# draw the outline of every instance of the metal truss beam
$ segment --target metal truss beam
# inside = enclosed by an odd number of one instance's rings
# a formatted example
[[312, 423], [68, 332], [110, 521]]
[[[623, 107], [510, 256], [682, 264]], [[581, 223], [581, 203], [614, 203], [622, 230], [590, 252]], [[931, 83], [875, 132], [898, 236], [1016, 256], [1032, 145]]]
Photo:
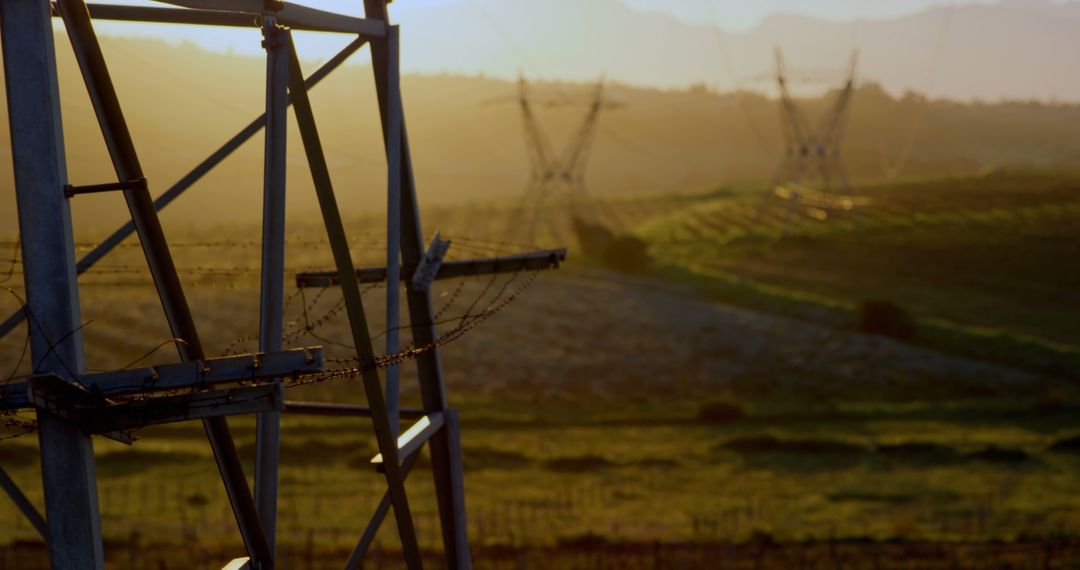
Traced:
[[[391, 508], [391, 497], [389, 492], [385, 492], [382, 497], [358, 542], [345, 565], [345, 570], [357, 570], [363, 567], [363, 559], [377, 535], [380, 528]], [[403, 478], [407, 478], [414, 467], [419, 457], [419, 449], [412, 454], [406, 457], [401, 468]]]
[[192, 393], [179, 396], [155, 398], [148, 401], [140, 401], [115, 405], [83, 418], [79, 423], [92, 433], [107, 433], [138, 429], [149, 426], [197, 420], [206, 418], [257, 414], [281, 410], [284, 402], [283, 388], [280, 383], [262, 386], [235, 388]]
[[[283, 346], [284, 316], [287, 133], [289, 99], [288, 95], [290, 36], [286, 29], [276, 24], [274, 17], [266, 17], [263, 22], [263, 45], [266, 50], [266, 121], [264, 145], [264, 183], [259, 325], [259, 350], [264, 351], [281, 351]], [[271, 550], [275, 549], [280, 445], [280, 414], [274, 410], [258, 415], [256, 428], [255, 501]]]
[[[396, 354], [400, 351], [401, 275], [401, 242], [402, 162], [401, 143], [403, 114], [401, 94], [400, 59], [400, 36], [398, 27], [391, 27], [386, 42], [388, 105], [383, 109], [386, 126], [387, 148], [392, 149], [387, 155], [387, 282], [386, 295], [386, 354]], [[400, 365], [394, 361], [385, 370], [386, 396], [391, 435], [396, 439], [400, 432]]]
[[[256, 134], [264, 128], [266, 114], [264, 114], [256, 118], [156, 199], [153, 204], [154, 210], [160, 212], [200, 180]], [[80, 275], [90, 269], [136, 231], [134, 222], [128, 221], [77, 262], [77, 271]], [[350, 43], [305, 80], [305, 88], [311, 89], [347, 60], [352, 55], [369, 41], [364, 38], [358, 38]], [[0, 326], [0, 338], [7, 335], [26, 319], [26, 313], [22, 310], [16, 310]]]
[[[355, 18], [272, 0], [163, 0], [186, 9], [86, 5], [84, 0], [60, 0], [51, 5], [66, 27], [117, 176], [120, 182], [49, 194], [66, 183], [48, 1], [4, 0], [0, 5], [20, 219], [29, 303], [39, 331], [31, 329], [31, 346], [44, 372], [20, 386], [0, 386], [0, 408], [32, 403], [38, 408], [49, 529], [38, 514], [38, 531], [50, 535], [54, 567], [102, 569], [103, 559], [90, 432], [122, 438], [129, 429], [202, 418], [248, 555], [236, 565], [272, 570], [276, 474], [256, 468], [257, 487], [263, 490], [257, 511], [224, 416], [282, 411], [285, 406], [280, 378], [322, 371], [322, 350], [280, 351], [284, 258], [284, 115], [293, 103], [336, 263], [358, 358], [374, 360], [374, 350], [359, 290], [360, 277], [353, 266], [307, 90], [373, 37], [372, 55], [388, 163], [388, 257], [383, 279], [390, 281], [387, 319], [398, 323], [398, 283], [404, 280], [414, 342], [434, 342], [433, 305], [426, 283], [401, 275], [420, 266], [424, 254], [418, 204], [401, 101], [398, 29], [388, 25], [387, 0], [364, 0], [366, 18]], [[267, 111], [156, 200], [152, 200], [92, 23], [92, 18], [238, 26], [264, 26], [269, 53]], [[264, 244], [260, 334], [261, 354], [206, 359], [157, 214], [265, 125], [267, 133]], [[381, 454], [373, 461], [386, 477], [387, 491], [353, 554], [361, 558], [392, 507], [408, 568], [420, 570], [422, 562], [404, 483], [425, 443], [430, 445], [448, 569], [471, 569], [464, 506], [463, 470], [456, 411], [448, 408], [438, 350], [417, 357], [424, 410], [400, 410], [392, 372], [385, 399], [377, 370], [362, 373], [368, 407], [292, 404], [293, 412], [371, 418]], [[183, 363], [100, 374], [83, 374], [76, 277], [136, 232]], [[75, 265], [67, 200], [85, 192], [122, 191], [133, 219]], [[287, 29], [279, 27], [358, 34], [359, 38], [305, 82]], [[566, 257], [558, 251], [512, 261], [494, 258], [440, 271], [445, 275], [490, 274], [556, 266]], [[276, 467], [277, 434], [260, 422], [258, 464]], [[0, 484], [17, 502], [24, 497], [0, 469]], [[418, 423], [397, 438], [398, 417], [418, 417]], [[0, 324], [0, 337], [22, 321], [21, 313]], [[213, 385], [254, 381], [271, 383], [212, 390]], [[29, 72], [33, 89], [11, 85]], [[41, 160], [27, 160], [23, 147], [31, 147]], [[392, 335], [386, 347], [391, 354], [400, 349]], [[16, 111], [33, 108], [26, 122]], [[42, 306], [41, 291], [55, 293]], [[31, 30], [26, 38], [12, 22]], [[34, 176], [26, 185], [25, 166]], [[12, 63], [23, 52], [33, 56]], [[49, 274], [50, 283], [33, 279]], [[34, 521], [34, 509], [22, 509]]]
[[[564, 248], [512, 256], [507, 256], [484, 259], [447, 261], [443, 263], [434, 279], [441, 280], [477, 276], [557, 269], [566, 259], [567, 252]], [[320, 288], [341, 285], [337, 272], [321, 271], [319, 272], [301, 272], [296, 274], [296, 285], [300, 288]], [[388, 272], [384, 266], [356, 269], [356, 276], [360, 283], [384, 283], [388, 281]], [[398, 280], [405, 282], [410, 281], [417, 266], [409, 264], [403, 267]]]
[[253, 414], [281, 410], [284, 400], [282, 385], [278, 384], [211, 391], [198, 391], [187, 394], [121, 402], [117, 403], [90, 392], [77, 383], [68, 382], [59, 377], [47, 375], [33, 378], [30, 385], [30, 398], [38, 408], [60, 416], [78, 425], [85, 431], [92, 434], [124, 434], [128, 437], [115, 435], [114, 439], [130, 445], [135, 441], [127, 431], [150, 426], [216, 417]]
[[[309, 165], [342, 289], [355, 349], [358, 357], [368, 361], [375, 361], [375, 355], [358, 281], [356, 277], [349, 246], [319, 136], [314, 115], [306, 89], [300, 80], [302, 74], [295, 48], [290, 41], [292, 52], [290, 59], [290, 92], [293, 98], [293, 106]], [[361, 375], [367, 400], [372, 412], [372, 420], [379, 449], [387, 459], [386, 479], [395, 514], [406, 562], [410, 570], [418, 570], [423, 566], [403, 478], [398, 462], [396, 444], [380, 379], [377, 370], [367, 369]]]
[[[190, 25], [203, 25], [229, 27], [257, 28], [261, 25], [255, 16], [263, 10], [253, 11], [246, 5], [229, 11], [203, 8], [166, 8], [92, 3], [87, 5], [92, 19], [101, 20]], [[298, 31], [356, 34], [369, 39], [385, 37], [386, 33], [385, 23], [309, 8], [305, 6], [286, 3], [280, 11], [273, 12], [279, 25], [286, 26]], [[186, 5], [181, 2], [168, 2], [177, 5]], [[59, 15], [54, 2], [54, 15]], [[201, 3], [191, 2], [192, 7]]]
[[[329, 403], [285, 401], [283, 412], [290, 415], [309, 416], [338, 417], [372, 418], [371, 407]], [[407, 408], [403, 408], [399, 410], [400, 417], [407, 419], [418, 419], [433, 413], [426, 410]]]
[[[270, 353], [260, 353], [223, 357], [134, 369], [78, 375], [68, 382], [81, 386], [88, 393], [100, 398], [115, 397], [190, 389], [204, 389], [223, 384], [234, 384], [265, 381], [274, 378], [289, 378], [323, 371], [324, 355], [321, 346]], [[16, 409], [29, 406], [30, 402], [25, 384], [11, 384], [0, 387], [0, 410]]]
[[[67, 178], [54, 38], [48, 5], [38, 0], [5, 0], [0, 3], [0, 40], [2, 44], [14, 180], [28, 305], [25, 311], [34, 315], [33, 327], [29, 328], [31, 356], [39, 371], [71, 376], [82, 371], [84, 365], [79, 298], [77, 290], [72, 222], [69, 205], [63, 191]], [[77, 426], [46, 411], [37, 412], [42, 477], [49, 539], [49, 556], [51, 567], [78, 570], [103, 570], [104, 558], [92, 439]]]
[[[399, 457], [406, 457], [416, 452], [436, 433], [444, 426], [444, 412], [436, 412], [417, 419], [416, 423], [398, 437], [397, 446]], [[384, 463], [383, 456], [380, 452], [370, 461], [381, 469]]]
[[45, 519], [33, 504], [4, 469], [0, 465], [0, 486], [27, 520], [35, 529], [41, 537], [47, 544], [49, 541], [49, 530]]
[[[58, 0], [57, 6], [66, 29], [117, 175], [119, 180], [136, 180], [145, 176], [87, 8], [84, 0]], [[206, 357], [161, 225], [148, 190], [141, 188], [124, 190], [124, 196], [173, 337], [182, 340], [175, 344], [182, 360], [201, 360]], [[273, 557], [257, 515], [253, 499], [227, 421], [224, 417], [213, 417], [202, 421], [246, 548], [251, 558], [269, 569], [273, 567]]]
[[[406, 123], [403, 116], [400, 122], [400, 137], [391, 135], [399, 123], [388, 120], [388, 110], [401, 108], [400, 101], [393, 101], [391, 46], [386, 42], [372, 42], [372, 61], [379, 105], [383, 118], [382, 125], [388, 163], [394, 163], [393, 156], [400, 152], [400, 169], [402, 189], [401, 220], [403, 265], [418, 266], [425, 253], [425, 237], [423, 233]], [[439, 510], [447, 570], [471, 570], [471, 562], [465, 508], [463, 473], [460, 461], [460, 449], [455, 449], [451, 438], [446, 437], [444, 429], [430, 441], [433, 475]], [[439, 350], [425, 352], [416, 358], [422, 404], [427, 409], [444, 412], [449, 410]], [[411, 330], [413, 341], [417, 346], [428, 346], [438, 338], [434, 317], [435, 311], [429, 290], [417, 291], [406, 281], [406, 300], [412, 325]], [[364, 0], [365, 17], [389, 21], [387, 0]], [[387, 471], [397, 470], [396, 458], [380, 448], [387, 460]], [[349, 266], [341, 275], [352, 274], [355, 270]]]

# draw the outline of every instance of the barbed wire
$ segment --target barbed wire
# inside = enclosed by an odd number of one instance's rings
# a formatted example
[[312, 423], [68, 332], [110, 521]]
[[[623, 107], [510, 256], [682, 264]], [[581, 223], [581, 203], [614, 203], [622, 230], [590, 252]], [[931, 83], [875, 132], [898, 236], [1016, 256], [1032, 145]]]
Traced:
[[35, 432], [37, 428], [37, 421], [31, 418], [21, 417], [16, 410], [0, 411], [0, 428], [5, 432], [11, 432], [0, 434], [0, 442], [17, 438]]
[[[306, 338], [316, 339], [326, 347], [347, 351], [343, 357], [329, 356], [323, 361], [337, 365], [321, 372], [296, 376], [281, 380], [287, 388], [353, 378], [369, 370], [385, 368], [420, 356], [456, 341], [500, 312], [529, 288], [539, 275], [537, 270], [523, 280], [524, 269], [511, 274], [492, 275], [459, 315], [447, 317], [453, 308], [462, 304], [470, 283], [477, 283], [481, 279], [475, 276], [459, 278], [453, 288], [443, 294], [443, 300], [429, 323], [409, 323], [395, 328], [408, 329], [420, 326], [452, 325], [450, 329], [422, 347], [410, 342], [404, 350], [363, 360], [357, 356], [355, 346], [338, 341], [321, 331], [344, 316], [346, 308], [343, 295], [335, 298], [327, 305], [330, 287], [324, 287], [311, 297], [304, 288], [299, 288], [287, 297], [282, 310], [286, 312], [299, 304], [299, 313], [289, 323], [282, 336], [285, 346], [294, 346]], [[2, 384], [29, 379], [63, 342], [93, 323], [86, 321], [51, 344], [29, 373], [19, 376], [29, 351], [31, 327], [40, 326], [24, 299], [15, 290], [5, 286], [27, 316], [26, 334], [20, 356]], [[95, 267], [79, 285], [146, 285], [152, 283], [146, 267], [130, 264]], [[192, 283], [199, 287], [221, 285], [238, 276], [249, 276], [262, 270], [257, 266], [200, 266], [180, 269], [180, 273], [206, 277], [210, 281]], [[456, 258], [476, 255], [496, 256], [525, 248], [522, 244], [490, 240], [454, 237]], [[19, 410], [0, 411], [0, 442], [35, 432], [37, 425], [33, 419], [20, 415]], [[123, 387], [98, 391], [102, 397], [108, 396], [116, 402], [147, 402], [161, 398], [195, 393], [194, 388], [159, 391], [146, 390], [131, 394]], [[112, 372], [132, 369], [168, 345], [186, 342], [181, 339], [169, 338], [160, 341], [140, 356], [118, 369], [90, 370], [96, 372]], [[180, 243], [180, 247], [206, 248], [256, 246], [261, 242], [222, 241]], [[259, 340], [257, 335], [244, 335], [226, 345], [223, 355], [239, 354], [238, 345]], [[147, 279], [111, 280], [93, 280], [94, 274], [127, 276], [146, 275]], [[17, 255], [7, 261], [12, 264], [3, 274], [6, 280], [19, 273]], [[362, 289], [362, 296], [388, 284], [375, 282]], [[326, 243], [297, 240], [291, 243], [302, 247], [322, 245]], [[59, 362], [73, 378], [77, 376], [71, 366], [61, 358]], [[215, 402], [191, 404], [196, 407], [221, 405]], [[376, 334], [372, 340], [385, 336], [389, 329]], [[0, 245], [18, 247], [18, 241]], [[243, 383], [259, 385], [265, 382]]]
[[[29, 328], [27, 327], [22, 349], [19, 357], [8, 376], [1, 381], [0, 384], [8, 384], [14, 379], [27, 355], [30, 343], [30, 339]], [[20, 308], [28, 317], [27, 321], [29, 322], [29, 308], [24, 299], [19, 294], [9, 287], [2, 288], [15, 298], [19, 304]]]
[[356, 365], [335, 368], [319, 373], [289, 380], [285, 384], [285, 388], [293, 388], [336, 380], [354, 378], [368, 371], [384, 368], [418, 357], [426, 353], [452, 343], [500, 312], [533, 284], [540, 272], [535, 271], [516, 290], [504, 299], [498, 300], [522, 272], [516, 273], [504, 283], [500, 294], [482, 311], [473, 315], [467, 314], [453, 319], [449, 319], [445, 322], [459, 321], [458, 325], [440, 336], [432, 342], [420, 347], [413, 347], [391, 355], [378, 356], [373, 359], [364, 359], [357, 356], [344, 359], [327, 359], [331, 362]]
[[448, 297], [436, 312], [433, 318], [437, 321], [444, 315], [457, 300], [469, 280], [465, 278], [459, 280], [458, 284], [453, 291], [448, 294]]
[[6, 260], [0, 260], [1, 261], [11, 263], [1, 279], [0, 280], [0, 284], [3, 284], [9, 281], [15, 274], [16, 267], [20, 265], [20, 261], [19, 257], [21, 250], [21, 240], [17, 240], [12, 257]]
[[145, 360], [162, 348], [171, 344], [177, 344], [186, 346], [189, 344], [185, 339], [179, 338], [171, 338], [161, 342], [144, 354], [123, 367], [119, 368], [118, 371], [129, 370], [137, 364]]

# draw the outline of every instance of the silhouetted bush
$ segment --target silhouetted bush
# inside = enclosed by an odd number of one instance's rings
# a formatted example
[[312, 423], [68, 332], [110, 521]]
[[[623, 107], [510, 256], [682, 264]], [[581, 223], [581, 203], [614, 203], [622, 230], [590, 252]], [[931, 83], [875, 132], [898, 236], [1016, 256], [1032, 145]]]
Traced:
[[724, 402], [713, 402], [705, 405], [701, 407], [698, 413], [698, 419], [703, 422], [711, 424], [724, 424], [733, 423], [738, 421], [745, 417], [745, 413], [741, 406], [732, 403]]
[[210, 502], [209, 498], [204, 495], [200, 493], [196, 493], [188, 496], [185, 500], [185, 502], [188, 506], [196, 508], [203, 508], [207, 506]]
[[29, 465], [35, 463], [39, 456], [37, 448], [18, 444], [8, 443], [4, 443], [0, 445], [0, 464], [9, 467]]
[[1080, 436], [1073, 436], [1071, 437], [1063, 438], [1056, 441], [1049, 447], [1050, 451], [1058, 453], [1065, 453], [1080, 454]]
[[648, 244], [636, 236], [622, 235], [615, 238], [604, 251], [602, 261], [609, 268], [629, 273], [635, 273], [647, 270], [651, 263], [648, 253]]
[[598, 547], [603, 546], [609, 543], [608, 537], [590, 531], [584, 534], [577, 535], [568, 537], [560, 538], [558, 544], [560, 548], [594, 549]]
[[617, 235], [607, 228], [601, 225], [588, 222], [575, 216], [572, 221], [573, 228], [582, 251], [588, 256], [599, 259], [606, 267], [623, 272], [634, 273], [647, 269], [651, 265], [651, 260], [648, 255], [648, 244], [636, 236], [630, 235]]
[[934, 443], [918, 442], [909, 442], [907, 443], [879, 445], [876, 450], [878, 454], [899, 465], [912, 465], [919, 466], [940, 465], [953, 463], [961, 459], [952, 447]]
[[980, 451], [969, 454], [966, 457], [972, 460], [1003, 465], [1018, 465], [1026, 463], [1031, 460], [1031, 456], [1027, 453], [1021, 450], [1012, 448], [1003, 448], [995, 445], [991, 445]]
[[862, 333], [883, 336], [904, 341], [909, 340], [914, 337], [915, 327], [914, 322], [906, 311], [894, 303], [887, 301], [865, 301], [860, 304], [857, 313], [857, 330]]
[[605, 227], [600, 225], [587, 222], [576, 216], [572, 219], [573, 228], [579, 244], [586, 255], [597, 257], [603, 256], [605, 252], [615, 239], [615, 234]]
[[614, 466], [614, 464], [605, 458], [597, 455], [588, 455], [557, 458], [549, 460], [545, 462], [545, 467], [552, 471], [576, 473], [589, 472]]
[[734, 439], [720, 445], [721, 448], [746, 454], [769, 453], [776, 453], [810, 455], [862, 455], [866, 450], [860, 446], [839, 441], [810, 439], [798, 440], [783, 440], [770, 436], [754, 436]]
[[520, 452], [497, 449], [485, 446], [478, 447], [466, 447], [463, 451], [464, 468], [468, 471], [477, 471], [487, 469], [501, 469], [508, 470], [528, 467], [531, 463], [528, 457]]
[[189, 464], [203, 460], [200, 455], [188, 452], [153, 450], [130, 448], [128, 449], [104, 454], [97, 457], [96, 464], [101, 473], [109, 475], [128, 475], [138, 473], [162, 465]]

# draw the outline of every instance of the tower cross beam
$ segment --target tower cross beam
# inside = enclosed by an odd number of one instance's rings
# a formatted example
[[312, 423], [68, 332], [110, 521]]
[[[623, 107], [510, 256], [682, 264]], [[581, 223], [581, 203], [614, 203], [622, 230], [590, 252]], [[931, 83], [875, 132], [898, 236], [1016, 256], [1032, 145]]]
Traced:
[[[447, 261], [443, 263], [435, 277], [436, 281], [465, 277], [558, 269], [561, 263], [565, 261], [567, 253], [566, 249], [555, 249], [517, 255], [479, 259]], [[339, 275], [336, 271], [320, 271], [296, 273], [296, 284], [298, 288], [321, 288], [341, 285]], [[387, 267], [369, 267], [356, 269], [356, 276], [361, 284], [382, 283], [387, 281]], [[411, 264], [402, 267], [400, 278], [402, 282], [410, 281], [417, 266]]]
[[[212, 8], [200, 2], [166, 2], [183, 7], [171, 8], [92, 3], [87, 5], [90, 16], [96, 20], [147, 22], [170, 24], [204, 25], [224, 27], [257, 28], [259, 23], [253, 16], [262, 12], [263, 1], [244, 2], [229, 10]], [[368, 39], [386, 37], [386, 23], [328, 12], [290, 3], [282, 3], [280, 10], [274, 12], [277, 23], [296, 30], [357, 35]], [[54, 17], [59, 17], [59, 9], [54, 1], [52, 8]]]
[[[120, 397], [134, 395], [152, 396], [159, 393], [188, 389], [204, 389], [220, 385], [262, 381], [277, 377], [296, 377], [323, 372], [324, 355], [321, 346], [270, 353], [257, 353], [183, 362], [136, 369], [84, 374], [63, 381], [79, 389], [88, 398]], [[31, 407], [33, 403], [27, 381], [0, 386], [0, 411]]]

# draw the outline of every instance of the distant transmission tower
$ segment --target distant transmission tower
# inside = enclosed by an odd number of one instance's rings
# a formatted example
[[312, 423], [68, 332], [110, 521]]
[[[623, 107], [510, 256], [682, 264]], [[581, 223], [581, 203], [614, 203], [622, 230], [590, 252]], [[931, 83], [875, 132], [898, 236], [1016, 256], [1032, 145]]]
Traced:
[[[561, 220], [583, 220], [596, 223], [596, 204], [590, 200], [585, 182], [585, 172], [593, 145], [601, 111], [616, 105], [605, 100], [605, 82], [601, 81], [597, 83], [589, 100], [587, 112], [561, 154], [555, 154], [535, 114], [535, 106], [563, 106], [573, 103], [563, 97], [538, 104], [531, 94], [526, 80], [523, 76], [519, 78], [517, 99], [522, 115], [525, 135], [531, 166], [530, 181], [508, 228], [508, 235], [525, 243], [534, 243], [539, 227], [543, 223], [560, 242], [564, 225]], [[549, 207], [562, 211], [550, 214]]]
[[823, 118], [817, 129], [813, 128], [802, 110], [791, 95], [787, 70], [781, 50], [776, 48], [776, 79], [780, 92], [781, 122], [785, 146], [785, 152], [774, 179], [773, 187], [785, 193], [797, 196], [808, 191], [831, 193], [838, 191], [846, 195], [851, 194], [851, 186], [842, 157], [842, 146], [855, 88], [855, 77], [858, 53], [853, 53], [848, 69], [844, 85], [831, 109]]
[[[470, 569], [458, 413], [448, 405], [430, 288], [433, 279], [556, 268], [565, 253], [560, 250], [494, 259], [442, 262], [449, 244], [438, 239], [425, 251], [401, 98], [398, 27], [389, 24], [386, 0], [364, 0], [364, 19], [271, 0], [163, 0], [180, 8], [85, 4], [83, 0], [1, 0], [0, 21], [27, 306], [0, 326], [1, 335], [27, 319], [34, 370], [24, 381], [0, 385], [0, 410], [35, 410], [37, 417], [46, 512], [44, 517], [0, 467], [0, 485], [48, 543], [52, 568], [101, 570], [104, 560], [92, 434], [132, 443], [132, 430], [152, 425], [202, 420], [247, 554], [227, 567], [268, 570], [276, 567], [275, 550], [281, 413], [370, 417], [380, 454], [371, 461], [385, 477], [386, 491], [344, 567], [357, 568], [392, 508], [407, 568], [420, 570], [422, 562], [405, 481], [425, 445], [429, 446], [447, 569]], [[266, 111], [154, 201], [93, 25], [93, 19], [261, 28], [267, 53]], [[261, 130], [265, 130], [264, 183], [259, 352], [219, 358], [206, 356], [157, 213]], [[323, 347], [284, 350], [286, 123], [290, 104], [302, 138], [335, 264], [335, 271], [297, 276], [300, 287], [314, 283], [341, 288], [358, 366], [344, 371], [361, 377], [367, 406], [285, 402], [282, 388], [325, 376]], [[356, 270], [307, 92], [365, 44], [370, 44], [388, 166], [386, 267]], [[139, 238], [179, 356], [180, 363], [108, 372], [86, 371], [77, 278], [133, 233]], [[89, 186], [70, 186], [66, 172], [52, 17], [62, 18], [116, 171], [117, 181]], [[76, 263], [69, 202], [89, 192], [121, 192], [133, 219]], [[305, 80], [292, 40], [292, 29], [354, 35], [354, 41]], [[359, 288], [361, 281], [387, 284], [387, 354], [377, 358]], [[258, 414], [254, 494], [249, 487], [226, 417], [244, 414]], [[398, 399], [397, 363], [406, 357], [416, 359], [423, 408], [402, 411]], [[409, 329], [415, 347], [401, 351], [396, 330]], [[412, 324], [400, 326], [400, 282]], [[397, 427], [402, 416], [417, 420], [407, 431]], [[385, 390], [378, 372], [385, 369]]]

